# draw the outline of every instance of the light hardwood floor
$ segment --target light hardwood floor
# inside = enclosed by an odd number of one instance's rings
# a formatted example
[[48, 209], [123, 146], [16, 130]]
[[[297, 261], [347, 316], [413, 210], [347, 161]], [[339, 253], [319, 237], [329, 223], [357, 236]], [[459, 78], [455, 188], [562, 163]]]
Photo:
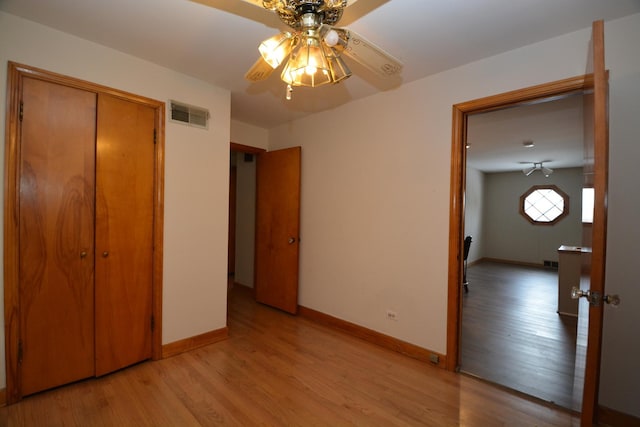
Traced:
[[569, 409], [580, 410], [583, 379], [583, 373], [576, 369], [577, 318], [557, 314], [558, 272], [554, 270], [492, 262], [482, 262], [468, 267], [469, 292], [463, 295], [463, 310], [461, 356], [461, 370], [492, 382], [508, 387]]
[[191, 426], [237, 425], [339, 426], [346, 425], [373, 426], [412, 425], [441, 426], [561, 426], [578, 425], [578, 420], [570, 414], [515, 395], [470, 377], [446, 371], [302, 319], [255, 303], [246, 289], [236, 286], [230, 289], [229, 312], [229, 339], [221, 342], [157, 362], [146, 362], [102, 378], [88, 380], [26, 398], [20, 403], [0, 409], [0, 424], [15, 426]]

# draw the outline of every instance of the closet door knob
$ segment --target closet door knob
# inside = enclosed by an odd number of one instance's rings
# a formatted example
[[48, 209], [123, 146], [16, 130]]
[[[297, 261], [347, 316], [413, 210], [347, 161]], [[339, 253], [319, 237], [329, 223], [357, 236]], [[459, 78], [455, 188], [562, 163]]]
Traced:
[[80, 254], [80, 258], [85, 258], [87, 256], [87, 252], [86, 251], [82, 251]]
[[104, 258], [108, 257], [109, 253], [108, 251], [104, 251], [102, 254], [102, 255]]

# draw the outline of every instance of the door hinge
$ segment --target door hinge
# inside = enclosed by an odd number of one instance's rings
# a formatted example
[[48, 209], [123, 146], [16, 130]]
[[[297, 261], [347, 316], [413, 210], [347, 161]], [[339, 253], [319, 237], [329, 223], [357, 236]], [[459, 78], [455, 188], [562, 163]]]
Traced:
[[23, 117], [23, 103], [21, 100], [19, 107], [19, 121], [21, 121], [22, 123]]
[[153, 131], [153, 143], [156, 144], [157, 142], [157, 132], [155, 128]]
[[152, 314], [150, 321], [151, 319], [150, 325], [152, 333], [155, 329], [155, 319], [153, 315]]
[[19, 341], [18, 342], [18, 355], [17, 353], [18, 364], [21, 364], [23, 359], [23, 345], [21, 340]]

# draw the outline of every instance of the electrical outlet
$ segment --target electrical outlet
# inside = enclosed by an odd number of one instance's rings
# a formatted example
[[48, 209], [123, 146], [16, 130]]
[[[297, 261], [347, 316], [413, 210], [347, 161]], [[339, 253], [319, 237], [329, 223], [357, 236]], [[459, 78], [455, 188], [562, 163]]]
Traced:
[[388, 320], [398, 321], [398, 316], [396, 312], [391, 310], [387, 309], [386, 314]]

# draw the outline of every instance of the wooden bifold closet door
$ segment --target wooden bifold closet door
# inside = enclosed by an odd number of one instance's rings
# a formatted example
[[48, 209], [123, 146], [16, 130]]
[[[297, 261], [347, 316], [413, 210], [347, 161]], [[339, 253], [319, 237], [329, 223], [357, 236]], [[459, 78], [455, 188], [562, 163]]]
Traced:
[[23, 84], [23, 111], [19, 184], [19, 274], [21, 381], [23, 394], [29, 394], [93, 375], [94, 369], [94, 313], [93, 256], [95, 126], [96, 120], [96, 94], [39, 80], [26, 78]]
[[22, 112], [18, 182], [19, 250], [18, 294], [19, 302], [19, 379], [22, 396], [88, 377], [102, 375], [151, 357], [154, 197], [154, 145], [155, 111], [152, 107], [107, 94], [93, 92], [39, 79], [24, 77], [22, 88]]
[[98, 98], [98, 115], [96, 169], [96, 258], [95, 268], [96, 332], [96, 375], [102, 375], [151, 357], [152, 275], [154, 144], [155, 111], [150, 107], [101, 93]]

